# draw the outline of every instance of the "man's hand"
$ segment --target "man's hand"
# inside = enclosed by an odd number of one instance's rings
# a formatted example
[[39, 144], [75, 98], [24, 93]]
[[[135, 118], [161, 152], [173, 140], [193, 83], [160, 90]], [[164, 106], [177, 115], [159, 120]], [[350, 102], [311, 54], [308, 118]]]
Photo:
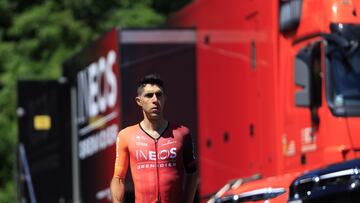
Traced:
[[197, 171], [196, 172], [187, 174], [185, 174], [185, 187], [184, 189], [185, 203], [193, 203], [197, 187], [198, 181], [197, 183], [198, 178]]
[[122, 179], [115, 177], [111, 179], [110, 188], [112, 200], [113, 203], [123, 203], [124, 201], [125, 185], [125, 181]]

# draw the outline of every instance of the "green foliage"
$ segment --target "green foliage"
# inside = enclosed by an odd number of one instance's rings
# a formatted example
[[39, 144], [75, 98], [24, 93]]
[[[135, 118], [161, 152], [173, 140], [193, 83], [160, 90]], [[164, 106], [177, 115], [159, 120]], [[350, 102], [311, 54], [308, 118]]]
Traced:
[[158, 14], [152, 9], [147, 6], [140, 4], [136, 4], [130, 9], [123, 8], [113, 12], [112, 14], [112, 18], [108, 21], [101, 25], [101, 30], [106, 30], [113, 26], [115, 24], [120, 27], [137, 27], [139, 28], [152, 26], [157, 25], [164, 21], [164, 17]]
[[108, 0], [104, 1], [90, 0], [75, 1], [71, 0], [0, 0], [0, 116], [0, 158], [1, 162], [0, 169], [0, 203], [15, 202], [15, 191], [14, 168], [17, 138], [16, 93], [16, 83], [18, 79], [48, 79], [60, 77], [62, 62], [79, 49], [112, 27], [125, 27], [140, 28], [162, 25], [167, 15], [190, 0], [173, 1], [159, 0]]
[[7, 181], [1, 190], [0, 195], [0, 202], [8, 203], [12, 203], [15, 202], [15, 192], [14, 188], [15, 188], [14, 180], [9, 180], [11, 181]]

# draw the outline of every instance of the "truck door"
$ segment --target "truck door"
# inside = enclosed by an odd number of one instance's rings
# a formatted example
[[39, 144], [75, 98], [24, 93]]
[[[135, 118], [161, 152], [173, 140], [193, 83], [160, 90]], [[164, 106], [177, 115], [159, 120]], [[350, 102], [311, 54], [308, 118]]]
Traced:
[[287, 170], [308, 166], [309, 164], [316, 165], [321, 158], [317, 150], [319, 147], [317, 137], [320, 119], [319, 116], [319, 108], [321, 107], [322, 99], [322, 70], [322, 65], [321, 58], [322, 48], [320, 40], [306, 45], [298, 46], [293, 50], [293, 57], [289, 57], [286, 59], [291, 65], [286, 67], [292, 67], [284, 71], [287, 76], [283, 81], [289, 84], [285, 89], [286, 92], [285, 97], [284, 132], [282, 136], [283, 154], [285, 158], [284, 169]]

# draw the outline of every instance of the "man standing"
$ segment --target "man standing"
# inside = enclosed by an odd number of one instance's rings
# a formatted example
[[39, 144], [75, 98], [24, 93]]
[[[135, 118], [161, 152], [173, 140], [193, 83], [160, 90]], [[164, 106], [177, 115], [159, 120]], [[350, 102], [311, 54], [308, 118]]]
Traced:
[[116, 155], [114, 176], [110, 186], [113, 203], [123, 202], [125, 190], [125, 178], [129, 163], [134, 183], [136, 203], [189, 203], [193, 202], [194, 197], [197, 185], [196, 162], [191, 137], [188, 128], [168, 122], [163, 115], [163, 110], [165, 101], [165, 97], [163, 89], [163, 82], [158, 75], [152, 74], [144, 77], [140, 82], [137, 92], [136, 102], [142, 109], [144, 119], [138, 124], [126, 128], [120, 131], [117, 137], [116, 146]]

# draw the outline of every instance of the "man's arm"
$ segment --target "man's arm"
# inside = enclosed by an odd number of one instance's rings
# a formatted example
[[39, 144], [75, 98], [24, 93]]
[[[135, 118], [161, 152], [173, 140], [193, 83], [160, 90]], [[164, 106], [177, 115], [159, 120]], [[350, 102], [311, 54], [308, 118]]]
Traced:
[[192, 203], [194, 200], [195, 195], [198, 183], [197, 181], [198, 179], [197, 171], [196, 171], [192, 173], [186, 173], [185, 176], [184, 191], [185, 199], [185, 203]]
[[184, 191], [184, 197], [185, 203], [192, 203], [194, 200], [195, 195], [197, 188], [198, 181], [197, 164], [197, 160], [194, 145], [190, 134], [187, 134], [187, 135], [184, 142], [184, 155], [183, 153], [185, 170]]
[[124, 180], [117, 177], [113, 177], [111, 181], [110, 188], [112, 200], [113, 203], [123, 203], [124, 199], [125, 189], [125, 182]]
[[117, 137], [116, 144], [116, 157], [115, 162], [114, 175], [111, 181], [110, 186], [110, 190], [113, 203], [123, 203], [124, 201], [125, 187], [125, 178], [129, 163], [129, 156], [127, 140], [126, 141], [125, 135], [120, 132]]

